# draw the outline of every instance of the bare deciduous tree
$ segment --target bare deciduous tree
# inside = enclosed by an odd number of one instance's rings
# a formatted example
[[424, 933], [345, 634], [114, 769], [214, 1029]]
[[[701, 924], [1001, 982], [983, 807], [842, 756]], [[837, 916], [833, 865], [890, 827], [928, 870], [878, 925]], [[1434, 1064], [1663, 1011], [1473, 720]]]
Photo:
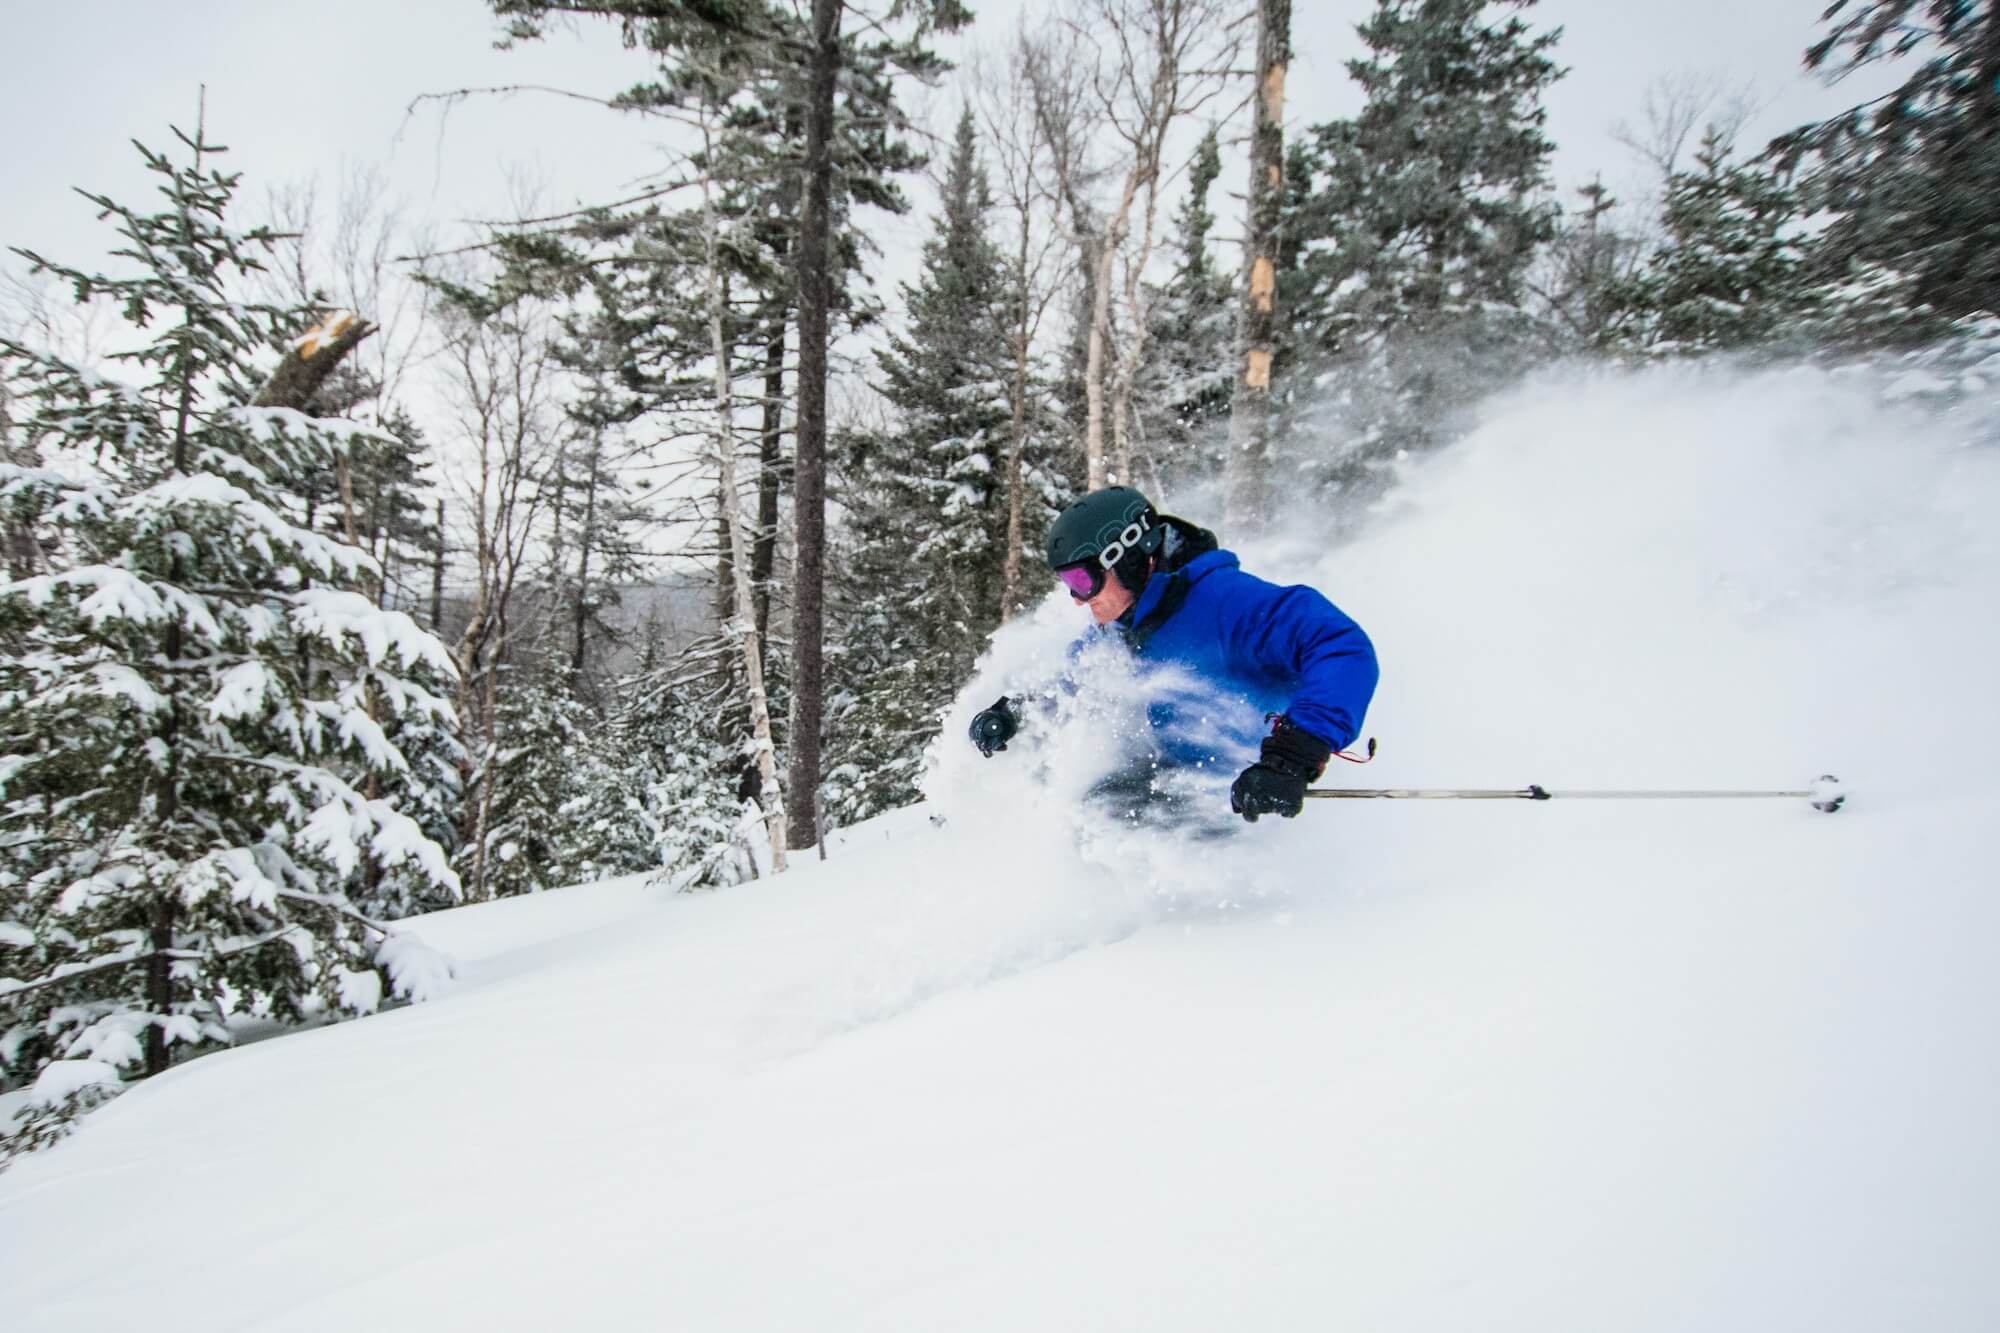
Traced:
[[[316, 179], [269, 190], [264, 210], [278, 239], [257, 288], [261, 300], [330, 318], [351, 311], [367, 326], [358, 345], [340, 349], [343, 380], [330, 410], [375, 426], [386, 424], [411, 375], [436, 348], [431, 329], [436, 293], [399, 255], [432, 249], [430, 234], [410, 227], [378, 168], [352, 165], [345, 170], [330, 209], [323, 204]], [[334, 461], [344, 537], [368, 550], [383, 565], [381, 596], [416, 604], [419, 593], [399, 581], [396, 546], [379, 511], [383, 498], [379, 487], [365, 500], [366, 520], [358, 511], [350, 459], [342, 455]], [[288, 358], [270, 390], [303, 410], [300, 392], [316, 397], [330, 373], [323, 364]]]
[[379, 423], [388, 405], [397, 400], [406, 379], [430, 349], [426, 342], [436, 295], [398, 256], [435, 249], [429, 233], [411, 228], [379, 169], [369, 165], [346, 168], [330, 212], [322, 207], [316, 180], [271, 190], [265, 210], [280, 238], [267, 278], [266, 298], [305, 309], [320, 307], [358, 311], [376, 325], [376, 335], [352, 357], [368, 393], [351, 409], [364, 420]]
[[[780, 796], [753, 581], [753, 538], [743, 510], [736, 469], [737, 441], [735, 437], [728, 300], [721, 227], [715, 206], [715, 183], [705, 174], [702, 181], [702, 221], [715, 413], [714, 452], [717, 463], [718, 498], [732, 583], [734, 615], [725, 629], [736, 638], [742, 662], [764, 821], [770, 846], [772, 874], [786, 869], [787, 834], [785, 805]], [[716, 152], [713, 133], [705, 115], [702, 128], [706, 161], [715, 161]]]
[[1009, 621], [1020, 598], [1025, 502], [1022, 460], [1035, 416], [1031, 372], [1035, 345], [1048, 309], [1060, 289], [1059, 272], [1066, 246], [1048, 211], [1056, 202], [1050, 177], [1050, 152], [1030, 84], [1030, 49], [1023, 31], [1009, 49], [1004, 64], [986, 63], [980, 70], [979, 104], [995, 166], [1000, 200], [1013, 217], [1013, 241], [1006, 306], [1011, 373], [1009, 382], [1010, 434], [1006, 464], [1007, 546], [1002, 565], [1000, 620]]
[[1760, 96], [1750, 81], [1734, 82], [1713, 71], [1680, 73], [1656, 78], [1646, 87], [1641, 108], [1642, 122], [1636, 127], [1622, 120], [1613, 124], [1612, 137], [1639, 157], [1654, 173], [1662, 196], [1671, 177], [1681, 170], [1683, 156], [1692, 137], [1705, 130], [1715, 131], [1724, 145], [1732, 145], [1745, 126], [1768, 104], [1768, 95]]
[[450, 322], [444, 342], [442, 386], [454, 419], [458, 467], [449, 470], [460, 513], [469, 526], [461, 546], [472, 558], [473, 606], [453, 653], [460, 672], [460, 718], [472, 743], [476, 778], [470, 797], [466, 834], [472, 857], [465, 876], [467, 894], [474, 902], [490, 896], [485, 839], [495, 790], [493, 763], [498, 736], [499, 674], [511, 647], [513, 597], [528, 558], [543, 499], [540, 482], [560, 446], [560, 416], [555, 392], [557, 372], [545, 313], [525, 303], [483, 320], [460, 316]]
[[[1027, 44], [1024, 65], [1030, 97], [1046, 144], [1057, 193], [1065, 205], [1089, 284], [1090, 313], [1086, 339], [1084, 453], [1088, 486], [1130, 478], [1130, 397], [1145, 344], [1142, 276], [1154, 247], [1154, 218], [1168, 138], [1177, 125], [1209, 105], [1225, 89], [1238, 42], [1222, 0], [1079, 0], [1064, 18], [1061, 36]], [[1126, 267], [1126, 344], [1113, 348], [1113, 285], [1121, 255]], [[1099, 179], [1116, 180], [1108, 206], [1099, 206], [1093, 188]], [[1108, 151], [1108, 165], [1095, 164]]]

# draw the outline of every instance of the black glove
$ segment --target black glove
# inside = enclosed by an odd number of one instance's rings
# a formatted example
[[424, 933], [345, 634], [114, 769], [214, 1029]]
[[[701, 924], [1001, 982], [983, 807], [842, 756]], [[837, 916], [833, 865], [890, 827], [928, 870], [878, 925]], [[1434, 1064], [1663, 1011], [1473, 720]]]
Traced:
[[1261, 814], [1274, 813], [1290, 818], [1301, 813], [1306, 787], [1320, 776], [1331, 755], [1331, 747], [1279, 715], [1274, 721], [1271, 733], [1262, 742], [1259, 761], [1242, 771], [1231, 788], [1231, 809], [1253, 823]]
[[1007, 748], [1007, 742], [1018, 732], [1020, 719], [1008, 697], [1002, 696], [995, 703], [976, 715], [969, 728], [969, 735], [973, 743], [983, 756], [988, 757]]

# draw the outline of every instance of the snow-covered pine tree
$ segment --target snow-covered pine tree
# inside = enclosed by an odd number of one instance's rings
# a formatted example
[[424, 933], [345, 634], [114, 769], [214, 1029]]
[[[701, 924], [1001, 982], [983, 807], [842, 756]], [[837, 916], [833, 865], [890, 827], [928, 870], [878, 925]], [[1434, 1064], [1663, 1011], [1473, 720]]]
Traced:
[[1326, 394], [1332, 417], [1315, 432], [1336, 441], [1330, 453], [1308, 460], [1308, 475], [1341, 489], [1367, 487], [1380, 461], [1448, 437], [1464, 407], [1519, 370], [1544, 345], [1526, 309], [1525, 280], [1537, 249], [1552, 236], [1557, 212], [1549, 191], [1543, 94], [1562, 72], [1550, 55], [1561, 30], [1537, 34], [1516, 14], [1533, 0], [1378, 0], [1374, 13], [1356, 29], [1370, 53], [1348, 65], [1368, 100], [1358, 117], [1313, 127], [1297, 161], [1314, 179], [1309, 197], [1293, 202], [1289, 244], [1304, 252], [1286, 310], [1307, 355], [1294, 371], [1316, 379], [1331, 365]]
[[[756, 805], [745, 796], [755, 770], [745, 753], [746, 726], [723, 715], [741, 711], [740, 652], [727, 638], [709, 637], [674, 656], [653, 650], [621, 684], [614, 724], [627, 775], [638, 794], [638, 812], [650, 842], [650, 859], [659, 882], [678, 891], [725, 887], [758, 874], [757, 851], [766, 836]], [[774, 710], [784, 701], [773, 696]]]
[[1664, 242], [1625, 289], [1623, 302], [1635, 316], [1642, 338], [1656, 352], [1688, 354], [1770, 345], [1810, 314], [1803, 270], [1803, 242], [1795, 225], [1799, 203], [1790, 182], [1765, 165], [1734, 163], [1724, 134], [1711, 127], [1695, 157], [1695, 169], [1669, 177], [1663, 220]]
[[985, 228], [990, 199], [969, 111], [961, 117], [922, 276], [904, 289], [910, 327], [878, 355], [884, 393], [898, 412], [895, 428], [854, 439], [844, 476], [854, 544], [849, 554], [836, 679], [854, 704], [831, 739], [831, 768], [853, 773], [835, 813], [847, 822], [915, 799], [922, 752], [998, 618], [1008, 513], [1002, 471], [1010, 435], [1002, 264]]
[[[382, 568], [379, 600], [385, 606], [416, 613], [428, 595], [430, 574], [443, 536], [432, 510], [429, 448], [420, 426], [400, 405], [389, 411], [372, 434], [357, 438], [350, 465], [350, 491], [358, 540]], [[337, 415], [341, 413], [320, 411], [313, 415]]]
[[[371, 327], [347, 311], [330, 311], [323, 293], [308, 290], [302, 265], [295, 275], [309, 311], [322, 316], [307, 335], [287, 349], [278, 373], [264, 383], [252, 405], [291, 407], [314, 419], [367, 418], [375, 430], [340, 429], [346, 447], [303, 456], [300, 475], [269, 478], [282, 491], [300, 497], [304, 526], [365, 550], [377, 566], [362, 588], [383, 608], [414, 611], [420, 602], [418, 572], [428, 579], [438, 562], [443, 535], [427, 498], [429, 462], [421, 429], [403, 407], [384, 404], [381, 383], [345, 357], [329, 372], [304, 353], [323, 358], [343, 345], [362, 350], [355, 334]], [[424, 834], [448, 854], [456, 848], [466, 755], [454, 718], [438, 719], [418, 711], [386, 712], [376, 700], [371, 715], [406, 762], [405, 768], [368, 775], [363, 794], [385, 800], [414, 819]], [[406, 866], [390, 872], [369, 862], [359, 868], [349, 889], [357, 908], [385, 921], [447, 906], [457, 894]], [[441, 696], [453, 688], [448, 679], [426, 672], [422, 686]]]
[[[1814, 242], [1813, 266], [1822, 285], [1865, 298], [1870, 315], [1855, 325], [1897, 342], [1930, 336], [1942, 323], [2000, 310], [2000, 88], [2000, 5], [1963, 0], [1841, 0], [1823, 11], [1832, 30], [1805, 53], [1808, 67], [1843, 74], [1878, 61], [1910, 59], [1916, 66], [1898, 89], [1829, 119], [1802, 127], [1772, 144], [1781, 161], [1817, 163], [1807, 180], [1806, 212], [1831, 215]], [[1877, 298], [1884, 287], [1900, 287], [1908, 324], [1899, 331], [1882, 319], [1894, 307]]]
[[1236, 362], [1237, 301], [1234, 280], [1211, 256], [1208, 237], [1216, 219], [1207, 197], [1221, 170], [1218, 130], [1212, 125], [1199, 143], [1190, 166], [1188, 191], [1174, 213], [1170, 246], [1176, 258], [1170, 281], [1151, 298], [1151, 352], [1135, 405], [1143, 426], [1145, 475], [1159, 477], [1170, 489], [1182, 482], [1214, 478], [1221, 474]]
[[[639, 821], [635, 783], [615, 730], [572, 691], [560, 669], [523, 676], [504, 672], [499, 696], [498, 743], [481, 761], [492, 766], [492, 797], [484, 822], [486, 883], [493, 898], [538, 892], [645, 868], [644, 839], [633, 832]], [[470, 843], [459, 849], [458, 862], [468, 867], [478, 856]], [[484, 771], [473, 774], [474, 786], [489, 776]]]
[[375, 1009], [389, 993], [422, 998], [437, 959], [359, 912], [346, 891], [363, 864], [414, 870], [448, 892], [457, 886], [441, 852], [391, 801], [366, 794], [369, 774], [400, 774], [408, 766], [371, 712], [449, 722], [451, 709], [430, 684], [453, 674], [445, 649], [403, 614], [381, 610], [365, 592], [378, 572], [365, 553], [305, 526], [298, 497], [282, 485], [353, 441], [355, 431], [290, 410], [250, 408], [253, 356], [270, 344], [283, 313], [238, 301], [231, 292], [268, 236], [231, 231], [225, 214], [239, 177], [215, 170], [216, 147], [197, 128], [182, 160], [141, 148], [164, 202], [155, 213], [88, 195], [120, 233], [124, 275], [97, 275], [27, 254], [31, 263], [68, 281], [81, 301], [103, 294], [119, 302], [135, 344], [99, 369], [12, 341], [0, 346], [17, 371], [19, 428], [40, 464], [0, 468], [0, 498], [51, 554], [47, 570], [0, 587], [0, 1063], [10, 1078], [36, 1079], [28, 1141], [38, 1141], [136, 1070], [158, 1074], [179, 1053], [229, 1041], [232, 1016], [288, 1020]]

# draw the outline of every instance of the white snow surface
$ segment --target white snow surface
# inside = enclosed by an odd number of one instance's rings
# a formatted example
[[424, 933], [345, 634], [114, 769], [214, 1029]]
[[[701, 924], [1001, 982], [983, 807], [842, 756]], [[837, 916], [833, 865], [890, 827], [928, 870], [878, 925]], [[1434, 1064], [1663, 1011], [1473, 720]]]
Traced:
[[196, 1060], [117, 1099], [65, 1143], [0, 1175], [0, 1284], [12, 1329], [270, 1329], [965, 1329], [1966, 1330], [2000, 1328], [2000, 1105], [1999, 696], [2000, 456], [1964, 447], [1852, 377], [1682, 369], [1548, 379], [1495, 404], [1472, 440], [1415, 470], [1356, 541], [1328, 546], [1320, 529], [1244, 554], [1253, 571], [1312, 580], [1371, 630], [1383, 662], [1376, 763], [1327, 775], [1351, 785], [1801, 787], [1833, 771], [1852, 795], [1833, 817], [1803, 803], [1323, 803], [1210, 841], [1106, 828], [1077, 814], [1098, 734], [1080, 722], [983, 762], [961, 740], [969, 712], [1059, 658], [1077, 615], [1061, 597], [1006, 633], [947, 725], [925, 804], [843, 832], [785, 876], [710, 895], [669, 895], [632, 878], [408, 922], [458, 973], [437, 1000]]

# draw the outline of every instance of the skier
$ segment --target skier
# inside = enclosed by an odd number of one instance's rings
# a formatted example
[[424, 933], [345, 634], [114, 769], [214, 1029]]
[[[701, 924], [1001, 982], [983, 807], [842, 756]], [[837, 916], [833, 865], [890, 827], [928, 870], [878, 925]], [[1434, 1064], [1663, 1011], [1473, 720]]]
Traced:
[[[1214, 766], [1234, 750], [1244, 758], [1261, 730], [1257, 758], [1238, 774], [1230, 790], [1231, 809], [1253, 823], [1261, 814], [1298, 815], [1307, 786], [1321, 775], [1331, 755], [1355, 739], [1378, 680], [1373, 646], [1358, 625], [1318, 592], [1306, 586], [1279, 587], [1246, 573], [1210, 532], [1178, 517], [1159, 514], [1139, 491], [1119, 485], [1089, 493], [1061, 512], [1047, 536], [1047, 560], [1076, 603], [1089, 606], [1093, 621], [1076, 648], [1107, 637], [1124, 642], [1143, 674], [1191, 676], [1200, 690], [1163, 688], [1146, 709], [1156, 748], [1141, 770], [1115, 775], [1096, 789], [1113, 796], [1160, 794], [1162, 772]], [[974, 744], [987, 757], [1004, 749], [1023, 722], [1019, 697], [1004, 696], [975, 717], [969, 730]], [[1230, 718], [1250, 723], [1248, 736], [1228, 726]]]

